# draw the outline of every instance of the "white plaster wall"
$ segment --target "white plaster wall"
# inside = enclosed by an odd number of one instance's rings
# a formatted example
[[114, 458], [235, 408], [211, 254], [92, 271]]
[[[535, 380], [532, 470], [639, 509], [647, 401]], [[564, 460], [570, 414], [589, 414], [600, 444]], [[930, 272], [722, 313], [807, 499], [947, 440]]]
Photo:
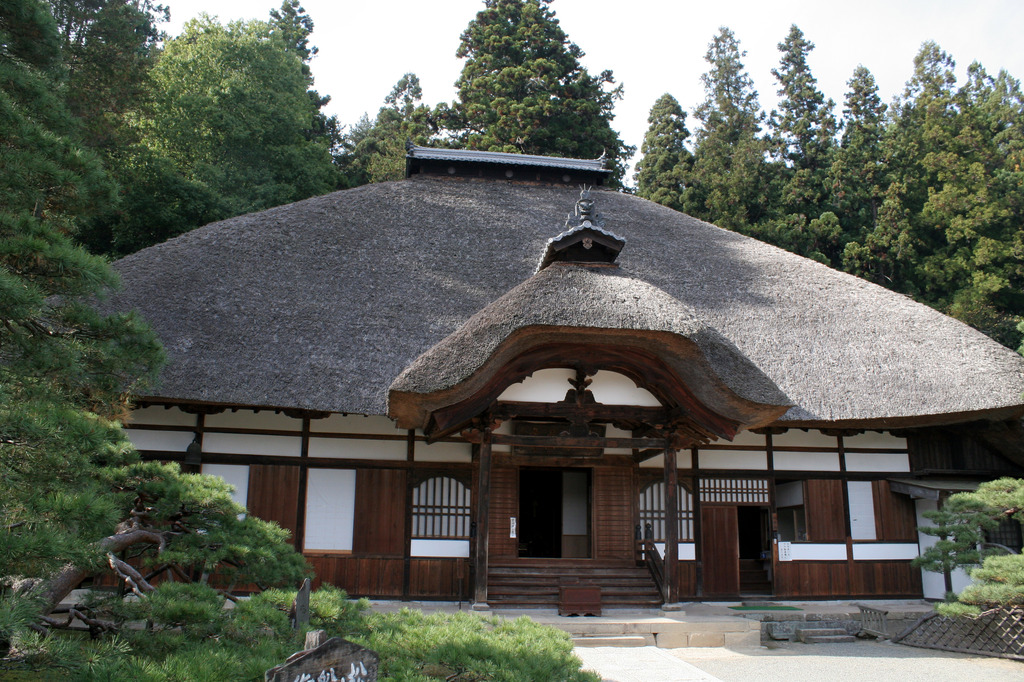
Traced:
[[176, 407], [150, 406], [133, 410], [129, 423], [131, 425], [162, 425], [195, 427], [197, 423], [197, 415], [184, 412]]
[[158, 431], [132, 428], [126, 430], [126, 434], [136, 449], [141, 450], [157, 450], [184, 453], [194, 437], [194, 432]]
[[407, 442], [403, 440], [367, 440], [343, 438], [328, 438], [311, 436], [309, 440], [309, 457], [362, 459], [380, 461], [399, 461], [407, 459]]
[[776, 485], [776, 507], [785, 507], [800, 506], [804, 504], [803, 489], [803, 481], [795, 481]]
[[228, 428], [251, 429], [284, 430], [302, 431], [302, 420], [286, 416], [282, 413], [277, 413], [272, 410], [240, 410], [236, 411], [226, 410], [220, 413], [205, 416], [204, 426], [212, 428]]
[[301, 436], [277, 436], [254, 434], [213, 433], [206, 432], [203, 437], [203, 453], [239, 454], [299, 457], [301, 453]]
[[411, 556], [428, 558], [469, 558], [470, 544], [468, 540], [445, 540], [411, 539]]
[[905, 453], [845, 453], [847, 471], [853, 472], [910, 472], [909, 455]]
[[798, 447], [809, 447], [820, 448], [824, 451], [835, 451], [838, 447], [838, 441], [836, 437], [823, 434], [819, 431], [813, 430], [806, 431], [799, 429], [790, 429], [783, 433], [772, 435], [773, 448]]
[[564, 368], [550, 368], [536, 371], [519, 383], [510, 384], [496, 400], [503, 401], [536, 402], [558, 402], [564, 399], [567, 391], [572, 388], [568, 381], [576, 376], [575, 370]]
[[767, 470], [767, 454], [763, 452], [745, 451], [703, 450], [699, 451], [699, 464], [702, 469], [724, 469]]
[[[677, 469], [692, 469], [692, 454], [690, 450], [677, 451]], [[664, 469], [664, 456], [662, 453], [640, 463], [638, 467], [645, 468], [653, 468]]]
[[[576, 378], [576, 370], [565, 368], [550, 368], [536, 371], [521, 382], [508, 386], [498, 399], [504, 401], [538, 402], [551, 403], [564, 400], [566, 394], [572, 387], [568, 380]], [[609, 371], [598, 371], [592, 378], [592, 383], [588, 386], [598, 403], [614, 405], [660, 406], [660, 402], [647, 390], [636, 386], [634, 382], [624, 375]]]
[[351, 550], [353, 537], [356, 471], [347, 469], [310, 469], [308, 473], [304, 550]]
[[918, 556], [918, 545], [913, 543], [867, 543], [867, 544], [853, 544], [853, 560], [909, 560]]
[[791, 545], [791, 560], [798, 561], [844, 561], [847, 559], [846, 544], [825, 544], [803, 543], [793, 542]]
[[468, 443], [437, 442], [429, 445], [422, 441], [416, 441], [414, 455], [416, 461], [468, 463], [472, 461], [472, 445]]
[[588, 507], [587, 472], [565, 471], [562, 475], [563, 500], [562, 519], [562, 535], [586, 535], [588, 528]]
[[638, 387], [630, 378], [616, 372], [606, 371], [599, 371], [594, 375], [592, 383], [589, 387], [597, 402], [610, 405], [625, 405], [659, 407], [661, 403], [648, 390]]
[[798, 471], [802, 470], [809, 471], [840, 471], [840, 465], [838, 453], [787, 452], [774, 451], [773, 456], [773, 462], [775, 471]]
[[876, 532], [872, 483], [868, 481], [848, 481], [847, 486], [850, 512], [851, 536], [854, 540], [873, 540], [877, 538]]
[[[923, 595], [927, 599], [943, 599], [945, 595], [944, 579], [941, 573], [926, 571], [922, 570]], [[917, 521], [918, 526], [932, 525], [930, 521], [923, 516], [923, 512], [937, 510], [937, 501], [932, 500], [918, 499], [916, 503]], [[954, 592], [958, 593], [972, 582], [966, 571], [958, 569], [952, 573], [952, 584]], [[922, 552], [936, 543], [938, 538], [919, 532], [918, 537], [919, 548]]]
[[384, 416], [369, 416], [335, 413], [323, 419], [313, 419], [310, 423], [311, 433], [337, 433], [405, 435], [407, 431], [397, 428], [393, 421]]
[[227, 483], [234, 487], [234, 492], [231, 494], [234, 501], [244, 506], [247, 506], [247, 491], [249, 476], [249, 467], [245, 465], [203, 464], [201, 470], [203, 474], [211, 475], [220, 477]]
[[[632, 438], [633, 436], [632, 432], [620, 429], [611, 424], [606, 424], [605, 436], [609, 438]], [[632, 454], [632, 450], [628, 448], [605, 448], [605, 454], [619, 454], [630, 455]]]
[[[695, 554], [695, 543], [678, 543], [677, 548], [677, 552], [678, 560], [683, 561], [693, 561], [696, 559]], [[663, 559], [665, 555], [666, 543], [655, 543], [656, 550]]]
[[906, 438], [897, 437], [885, 432], [870, 431], [865, 433], [849, 436], [844, 436], [843, 440], [844, 444], [844, 448], [872, 448], [892, 450], [907, 450], [907, 442]]

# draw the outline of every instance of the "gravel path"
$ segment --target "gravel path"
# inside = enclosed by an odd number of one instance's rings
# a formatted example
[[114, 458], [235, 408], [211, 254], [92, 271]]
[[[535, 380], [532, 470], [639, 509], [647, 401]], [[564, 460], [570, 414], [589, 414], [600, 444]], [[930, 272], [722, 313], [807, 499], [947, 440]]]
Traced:
[[860, 641], [850, 644], [812, 644], [786, 643], [771, 649], [761, 647], [660, 649], [647, 647], [633, 649], [604, 647], [576, 649], [586, 668], [597, 671], [605, 682], [679, 682], [683, 681], [732, 682], [755, 680], [762, 682], [885, 682], [891, 680], [941, 682], [978, 682], [1024, 680], [1024, 662], [922, 649], [882, 642]]

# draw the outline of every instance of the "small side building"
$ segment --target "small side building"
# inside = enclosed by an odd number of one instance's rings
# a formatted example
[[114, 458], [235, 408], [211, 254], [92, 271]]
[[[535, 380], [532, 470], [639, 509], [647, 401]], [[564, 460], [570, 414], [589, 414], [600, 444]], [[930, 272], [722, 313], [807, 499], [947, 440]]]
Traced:
[[143, 313], [163, 339], [170, 359], [157, 390], [141, 399], [128, 433], [145, 457], [171, 461], [227, 479], [250, 512], [286, 527], [323, 581], [359, 596], [404, 599], [467, 599], [479, 605], [554, 606], [560, 585], [598, 584], [605, 608], [751, 596], [793, 599], [942, 597], [942, 579], [910, 566], [929, 538], [917, 532], [923, 514], [949, 494], [1001, 475], [1024, 475], [1024, 359], [957, 321], [873, 284], [633, 196], [602, 189], [603, 162], [413, 147], [406, 180], [356, 188], [212, 224], [117, 262], [125, 286], [114, 305]]

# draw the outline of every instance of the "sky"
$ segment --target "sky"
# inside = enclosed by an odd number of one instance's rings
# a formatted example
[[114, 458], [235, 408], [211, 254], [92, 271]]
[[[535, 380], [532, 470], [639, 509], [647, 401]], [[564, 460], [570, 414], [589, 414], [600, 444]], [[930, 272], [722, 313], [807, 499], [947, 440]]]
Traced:
[[[707, 70], [706, 47], [722, 25], [731, 28], [747, 54], [744, 62], [767, 113], [777, 104], [776, 81], [771, 72], [781, 58], [777, 47], [794, 23], [816, 47], [807, 60], [822, 92], [837, 103], [836, 116], [840, 116], [849, 78], [860, 63], [875, 75], [883, 101], [890, 103], [913, 73], [913, 59], [925, 41], [934, 41], [956, 60], [961, 83], [969, 63], [977, 60], [993, 75], [1003, 68], [1016, 78], [1024, 78], [1024, 52], [1019, 41], [1024, 29], [1024, 1], [1020, 0], [724, 0], [697, 3], [689, 0], [556, 0], [550, 4], [568, 37], [584, 51], [583, 65], [595, 74], [610, 68], [625, 94], [616, 105], [613, 126], [627, 145], [641, 146], [651, 105], [665, 92], [673, 94], [688, 114], [688, 127], [693, 131], [692, 111], [705, 97], [700, 77]], [[336, 0], [303, 0], [302, 4], [316, 25], [310, 42], [320, 49], [312, 64], [316, 90], [333, 98], [326, 110], [348, 126], [367, 113], [372, 119], [395, 83], [408, 71], [419, 75], [427, 105], [455, 99], [454, 83], [464, 63], [455, 57], [460, 34], [483, 6], [482, 0], [365, 0], [353, 3]], [[171, 22], [162, 27], [173, 38], [187, 20], [205, 11], [224, 22], [240, 19], [266, 19], [270, 10], [281, 5], [277, 0], [164, 0], [171, 10]]]

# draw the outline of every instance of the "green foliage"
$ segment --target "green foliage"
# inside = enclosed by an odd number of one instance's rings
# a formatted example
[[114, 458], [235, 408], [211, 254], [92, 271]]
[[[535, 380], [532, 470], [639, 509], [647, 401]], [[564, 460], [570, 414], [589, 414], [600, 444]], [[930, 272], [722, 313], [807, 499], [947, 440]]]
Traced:
[[686, 179], [693, 162], [692, 155], [684, 144], [689, 135], [685, 122], [686, 115], [675, 98], [667, 93], [659, 98], [652, 108], [648, 119], [649, 127], [641, 147], [642, 159], [636, 164], [637, 195], [677, 210], [682, 210]]
[[298, 49], [285, 43], [284, 33], [265, 22], [253, 21], [222, 26], [208, 16], [188, 22], [181, 35], [167, 41], [163, 54], [151, 72], [152, 105], [138, 124], [143, 143], [155, 153], [170, 160], [187, 181], [207, 186], [221, 201], [229, 216], [259, 210], [330, 191], [339, 183], [328, 142], [308, 136], [319, 111], [307, 91], [309, 78]]
[[745, 55], [732, 31], [723, 26], [710, 44], [705, 57], [711, 68], [701, 77], [707, 97], [695, 110], [695, 116], [701, 125], [697, 133], [690, 190], [686, 194], [686, 210], [694, 216], [713, 221], [720, 226], [746, 233], [765, 215], [768, 207], [768, 167], [765, 159], [767, 144], [760, 134], [763, 117], [756, 92], [741, 60]]
[[398, 81], [384, 101], [384, 105], [372, 123], [365, 116], [346, 136], [347, 150], [342, 162], [348, 182], [353, 185], [403, 179], [405, 175], [406, 144], [429, 145], [436, 142], [437, 125], [432, 110], [422, 103], [422, 91], [419, 78], [413, 73], [407, 73]]
[[362, 643], [381, 654], [381, 674], [390, 678], [412, 681], [438, 679], [484, 679], [509, 682], [532, 682], [536, 680], [598, 680], [593, 673], [580, 671], [580, 661], [572, 655], [572, 644], [567, 634], [522, 617], [513, 621], [504, 621], [465, 613], [425, 615], [417, 611], [402, 610], [398, 613], [380, 614], [372, 613], [367, 617], [368, 633]]
[[975, 582], [964, 589], [958, 597], [959, 602], [984, 608], [1018, 606], [1024, 605], [1024, 555], [1018, 554], [1012, 555], [996, 555], [987, 557], [982, 566], [971, 571], [971, 577]]
[[994, 525], [990, 518], [982, 513], [958, 509], [955, 504], [947, 504], [941, 509], [924, 512], [924, 516], [930, 521], [932, 525], [918, 527], [920, 532], [938, 538], [934, 544], [924, 550], [911, 562], [914, 566], [929, 571], [943, 574], [947, 596], [952, 593], [952, 572], [959, 568], [979, 565], [983, 557], [978, 547], [984, 539], [984, 529]]
[[625, 146], [611, 126], [614, 102], [622, 97], [621, 86], [615, 86], [611, 70], [592, 76], [579, 62], [585, 53], [567, 38], [547, 0], [485, 0], [485, 6], [462, 34], [457, 56], [466, 60], [456, 86], [459, 98], [450, 107], [440, 106], [437, 114], [454, 137], [454, 145], [473, 149], [594, 159], [606, 154], [611, 168], [615, 169], [613, 182], [621, 182], [625, 160], [634, 150]]

